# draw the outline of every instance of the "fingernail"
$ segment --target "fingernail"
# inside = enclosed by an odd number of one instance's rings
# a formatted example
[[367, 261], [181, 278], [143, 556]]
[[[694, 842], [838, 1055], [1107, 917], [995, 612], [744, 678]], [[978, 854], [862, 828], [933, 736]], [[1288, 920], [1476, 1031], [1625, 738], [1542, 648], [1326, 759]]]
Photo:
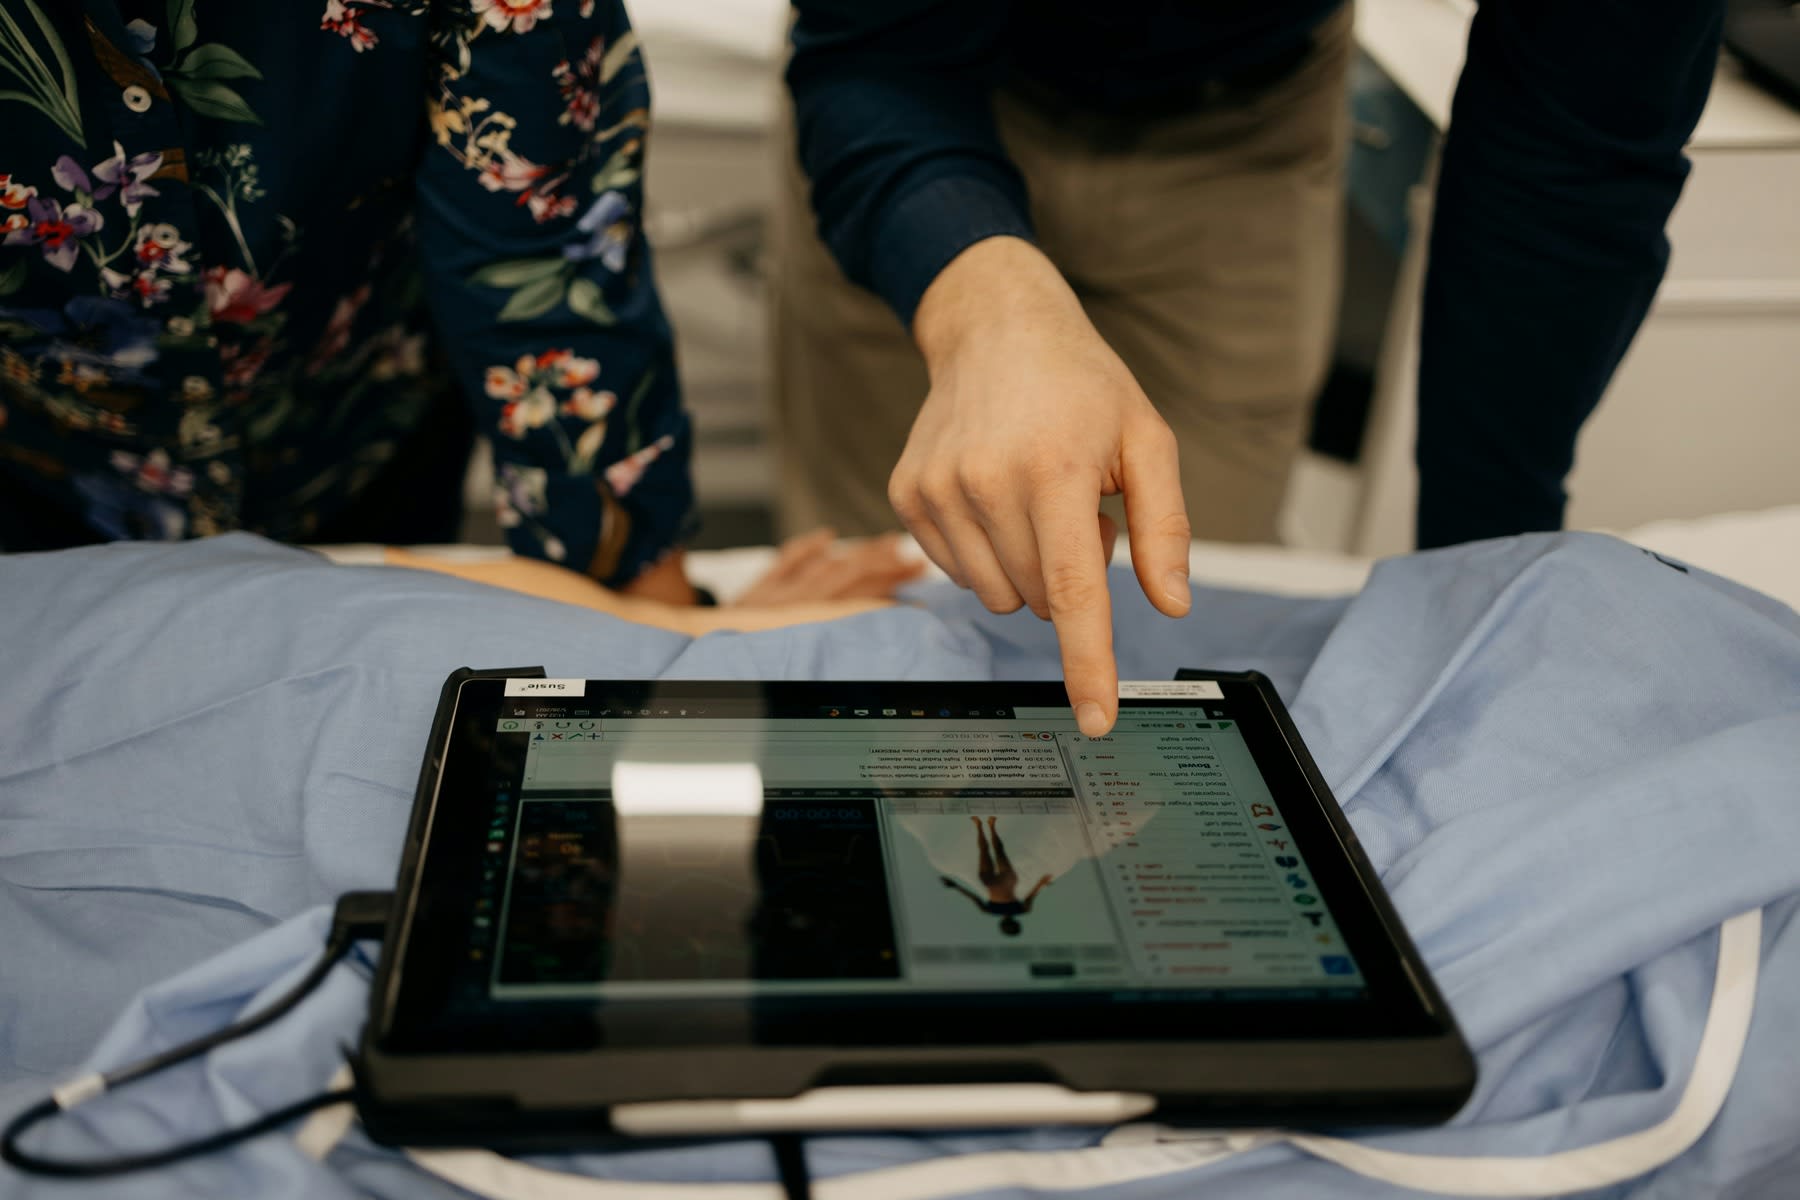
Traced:
[[1097, 703], [1090, 701], [1077, 705], [1076, 714], [1079, 727], [1085, 735], [1092, 737], [1100, 736], [1106, 732], [1107, 724], [1103, 711]]
[[1185, 568], [1174, 568], [1165, 575], [1165, 593], [1169, 600], [1185, 608], [1191, 601], [1191, 593], [1189, 587], [1189, 571]]

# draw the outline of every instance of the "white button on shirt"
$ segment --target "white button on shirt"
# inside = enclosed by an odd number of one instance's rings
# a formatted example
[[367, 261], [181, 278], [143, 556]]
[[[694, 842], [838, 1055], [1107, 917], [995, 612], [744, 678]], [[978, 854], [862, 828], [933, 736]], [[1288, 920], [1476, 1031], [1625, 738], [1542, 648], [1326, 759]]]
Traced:
[[129, 110], [135, 113], [143, 113], [150, 108], [152, 101], [151, 96], [146, 89], [138, 85], [131, 85], [124, 89], [122, 95], [123, 102]]

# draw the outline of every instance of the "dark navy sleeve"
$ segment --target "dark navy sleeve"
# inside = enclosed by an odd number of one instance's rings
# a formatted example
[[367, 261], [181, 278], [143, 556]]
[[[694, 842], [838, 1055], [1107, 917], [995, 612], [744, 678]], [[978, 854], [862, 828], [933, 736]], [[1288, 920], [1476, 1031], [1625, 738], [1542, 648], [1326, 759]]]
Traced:
[[792, 58], [786, 79], [793, 98], [800, 163], [809, 179], [820, 235], [850, 279], [878, 293], [909, 326], [920, 298], [932, 280], [962, 249], [989, 236], [1031, 237], [1025, 186], [1001, 144], [991, 112], [991, 93], [1002, 66], [1001, 44], [1007, 7], [998, 0], [796, 0]]
[[1419, 387], [1419, 544], [1424, 547], [1561, 527], [1576, 438], [1648, 310], [1668, 260], [1665, 226], [1689, 169], [1683, 150], [1708, 96], [1719, 43], [1722, 0], [1484, 0], [1475, 18], [1441, 161], [1424, 299]]

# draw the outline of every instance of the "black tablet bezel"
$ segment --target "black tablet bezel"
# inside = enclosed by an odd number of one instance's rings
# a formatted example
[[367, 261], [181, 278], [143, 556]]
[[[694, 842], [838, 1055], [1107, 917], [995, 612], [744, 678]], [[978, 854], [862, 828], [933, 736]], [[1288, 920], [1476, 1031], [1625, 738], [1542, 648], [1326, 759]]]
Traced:
[[[861, 1001], [847, 1019], [841, 997], [821, 999], [788, 1034], [751, 1046], [705, 1036], [705, 1004], [682, 1001], [679, 1041], [645, 1032], [675, 1024], [668, 1001], [638, 1011], [609, 1004], [611, 1024], [594, 1018], [592, 1005], [533, 1006], [533, 1018], [433, 1029], [428, 997], [443, 986], [445, 956], [462, 941], [453, 845], [470, 837], [457, 818], [491, 782], [483, 770], [504, 687], [498, 680], [452, 679], [434, 739], [442, 764], [423, 775], [387, 949], [372, 998], [362, 1066], [392, 1091], [438, 1093], [456, 1079], [484, 1077], [497, 1087], [519, 1062], [589, 1064], [569, 1100], [594, 1105], [631, 1100], [788, 1094], [848, 1072], [891, 1081], [897, 1071], [921, 1082], [997, 1077], [1058, 1079], [1076, 1086], [1144, 1088], [1161, 1078], [1167, 1100], [1212, 1109], [1221, 1098], [1237, 1094], [1241, 1106], [1267, 1086], [1293, 1116], [1323, 1098], [1388, 1092], [1398, 1105], [1391, 1119], [1447, 1117], [1472, 1086], [1472, 1062], [1444, 1005], [1272, 687], [1259, 675], [1217, 673], [1216, 678], [1368, 985], [1364, 999], [1197, 1002], [1174, 993], [1151, 994], [1123, 1011], [1117, 995], [1098, 1006], [1087, 993], [1031, 993], [1029, 1020], [1015, 1006], [984, 1020], [981, 1000], [960, 993], [951, 1004], [921, 1004], [918, 994]], [[748, 699], [773, 704], [1048, 706], [1067, 702], [1055, 683], [645, 683], [589, 683], [623, 704], [634, 697]], [[1215, 1086], [1195, 1091], [1191, 1072], [1169, 1071], [1171, 1047], [1211, 1060]], [[1247, 1060], [1263, 1062], [1261, 1084], [1218, 1078], [1221, 1063]], [[1132, 1037], [1078, 1041], [1076, 1030], [1117, 1029], [1120, 1011], [1130, 1012]], [[542, 1074], [526, 1071], [515, 1085], [542, 1091]], [[881, 1016], [886, 1036], [871, 1040], [872, 1016]], [[730, 1063], [742, 1063], [749, 1074], [728, 1080]], [[1123, 702], [1167, 707], [1167, 699]], [[1360, 1082], [1345, 1074], [1359, 1060]]]

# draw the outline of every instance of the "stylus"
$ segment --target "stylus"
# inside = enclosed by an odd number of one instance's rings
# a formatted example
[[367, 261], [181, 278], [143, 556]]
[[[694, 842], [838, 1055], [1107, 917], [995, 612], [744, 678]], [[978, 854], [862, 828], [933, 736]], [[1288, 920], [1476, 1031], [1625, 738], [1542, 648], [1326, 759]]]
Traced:
[[1113, 1125], [1141, 1117], [1155, 1109], [1156, 1099], [1146, 1094], [1111, 1092], [1079, 1093], [1052, 1083], [818, 1088], [793, 1098], [690, 1102], [649, 1102], [615, 1106], [609, 1115], [616, 1130], [635, 1136], [683, 1136], [798, 1131], [879, 1130], [1048, 1125]]

